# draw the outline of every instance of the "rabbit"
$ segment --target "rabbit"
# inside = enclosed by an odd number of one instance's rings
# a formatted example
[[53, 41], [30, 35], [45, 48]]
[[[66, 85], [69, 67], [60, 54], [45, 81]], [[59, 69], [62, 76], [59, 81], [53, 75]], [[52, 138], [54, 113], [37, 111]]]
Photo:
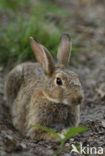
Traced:
[[57, 62], [54, 61], [49, 51], [42, 45], [36, 41], [30, 36], [30, 42], [36, 59], [39, 63], [34, 63], [28, 62], [18, 65], [11, 71], [9, 73], [6, 80], [5, 91], [6, 93], [7, 105], [9, 108], [13, 124], [16, 129], [20, 131], [23, 135], [32, 139], [41, 139], [53, 141], [57, 139], [51, 134], [43, 131], [35, 127], [34, 125], [39, 125], [44, 127], [51, 128], [60, 134], [63, 130], [74, 126], [78, 126], [80, 119], [80, 106], [83, 102], [84, 96], [83, 90], [78, 76], [77, 74], [70, 70], [69, 66], [72, 44], [69, 34], [63, 33], [61, 36], [60, 42], [57, 54]]

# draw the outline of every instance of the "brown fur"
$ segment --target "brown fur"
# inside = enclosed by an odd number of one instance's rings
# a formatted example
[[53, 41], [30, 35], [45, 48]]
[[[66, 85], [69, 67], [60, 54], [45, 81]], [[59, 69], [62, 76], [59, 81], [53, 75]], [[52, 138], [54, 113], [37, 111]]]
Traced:
[[[68, 60], [68, 58], [70, 51], [71, 42], [69, 37], [65, 33], [62, 37], [60, 45], [58, 52], [59, 53], [58, 58], [58, 63], [55, 65], [53, 59], [47, 49], [35, 41], [31, 37], [31, 44], [35, 55], [39, 63], [26, 63], [19, 65], [11, 71], [8, 75], [6, 83], [6, 89], [7, 105], [9, 106], [12, 117], [13, 124], [15, 128], [19, 130], [22, 134], [34, 138], [39, 139], [56, 140], [52, 134], [46, 133], [32, 126], [33, 125], [39, 125], [51, 128], [60, 133], [64, 129], [70, 127], [79, 125], [80, 115], [80, 105], [82, 102], [83, 96], [83, 92], [78, 76], [73, 72], [67, 66], [69, 62], [63, 62], [63, 59]], [[56, 80], [59, 76], [62, 81], [62, 86], [57, 85]], [[62, 48], [63, 43], [63, 50]], [[60, 51], [61, 48], [61, 52]]]

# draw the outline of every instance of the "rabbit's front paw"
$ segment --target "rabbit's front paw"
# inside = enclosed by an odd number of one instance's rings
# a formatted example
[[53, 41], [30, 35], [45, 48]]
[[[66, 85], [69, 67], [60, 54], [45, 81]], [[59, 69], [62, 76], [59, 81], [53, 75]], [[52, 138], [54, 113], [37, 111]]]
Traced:
[[54, 142], [59, 142], [60, 141], [57, 137], [52, 134], [45, 132], [39, 129], [33, 128], [31, 129], [30, 130], [27, 134], [27, 137], [30, 137], [31, 139], [40, 140], [44, 140]]

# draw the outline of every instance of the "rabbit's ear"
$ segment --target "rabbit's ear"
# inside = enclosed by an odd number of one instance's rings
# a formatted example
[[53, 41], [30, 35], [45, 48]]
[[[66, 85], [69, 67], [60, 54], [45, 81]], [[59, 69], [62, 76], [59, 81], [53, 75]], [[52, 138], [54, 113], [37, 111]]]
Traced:
[[37, 42], [31, 37], [30, 38], [31, 46], [33, 50], [35, 57], [37, 60], [41, 65], [45, 73], [46, 74], [51, 75], [51, 74], [54, 70], [54, 62], [52, 57], [48, 50], [42, 45]]
[[69, 64], [71, 52], [72, 46], [72, 44], [69, 34], [63, 33], [65, 34], [62, 34], [59, 47], [58, 50], [57, 56], [58, 62], [58, 63], [62, 64], [66, 66]]

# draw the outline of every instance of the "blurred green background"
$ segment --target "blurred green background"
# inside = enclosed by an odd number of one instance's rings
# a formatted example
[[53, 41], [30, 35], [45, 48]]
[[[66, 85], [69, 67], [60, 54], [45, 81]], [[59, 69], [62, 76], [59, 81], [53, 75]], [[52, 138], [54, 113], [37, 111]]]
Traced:
[[[60, 36], [65, 31], [70, 33], [73, 40], [73, 38], [75, 38], [71, 28], [67, 28], [67, 27], [62, 20], [66, 17], [72, 18], [70, 12], [59, 7], [56, 4], [49, 0], [40, 1], [40, 0], [36, 1], [36, 0], [32, 1], [28, 0], [20, 0], [22, 1], [16, 0], [0, 0], [0, 16], [1, 20], [0, 25], [0, 65], [13, 67], [14, 66], [24, 61], [29, 60], [34, 60], [34, 57], [30, 46], [29, 37], [32, 36], [39, 42], [45, 46], [47, 47], [54, 57], [56, 57], [56, 54], [59, 42]], [[73, 46], [72, 55], [75, 55], [75, 51], [80, 47], [76, 46]]]

